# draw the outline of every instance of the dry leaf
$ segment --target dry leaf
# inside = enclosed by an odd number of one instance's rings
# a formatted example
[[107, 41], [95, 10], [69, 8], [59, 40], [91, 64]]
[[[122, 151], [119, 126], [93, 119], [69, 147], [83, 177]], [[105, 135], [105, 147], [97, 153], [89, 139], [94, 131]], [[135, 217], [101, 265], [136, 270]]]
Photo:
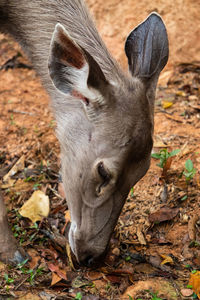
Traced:
[[177, 96], [186, 97], [187, 96], [185, 92], [183, 91], [177, 91], [176, 94]]
[[2, 184], [1, 187], [2, 189], [6, 189], [8, 188], [12, 189], [12, 191], [16, 192], [20, 192], [27, 191], [31, 189], [32, 189], [33, 184], [30, 182], [26, 182], [22, 179], [18, 179], [16, 182], [16, 179], [8, 178], [10, 179], [8, 179], [6, 184]]
[[171, 76], [172, 78], [173, 70], [167, 70], [169, 71], [162, 72], [160, 76], [159, 77], [159, 85], [167, 85], [170, 80]]
[[149, 217], [149, 221], [153, 223], [159, 223], [165, 221], [171, 220], [172, 219], [178, 214], [179, 210], [179, 208], [171, 208], [164, 206], [159, 210], [154, 213], [150, 214]]
[[[167, 146], [167, 144], [165, 144], [161, 141], [157, 140], [159, 141], [154, 141], [154, 145], [153, 143], [154, 148], [166, 148]], [[155, 150], [155, 152], [156, 152], [156, 151]]]
[[142, 225], [138, 225], [137, 228], [137, 232], [136, 233], [138, 238], [138, 242], [139, 241], [141, 245], [146, 245], [146, 241], [144, 235], [142, 231]]
[[42, 254], [43, 257], [49, 256], [55, 260], [58, 258], [58, 254], [56, 250], [55, 250], [51, 245], [49, 249], [43, 249]]
[[195, 273], [190, 275], [189, 285], [191, 285], [193, 290], [197, 295], [200, 300], [200, 271], [198, 271]]
[[67, 225], [70, 221], [71, 223], [71, 219], [69, 210], [68, 209], [65, 213], [65, 221]]
[[37, 221], [40, 221], [43, 217], [47, 217], [49, 213], [49, 197], [44, 194], [44, 192], [38, 190], [33, 193], [29, 200], [26, 201], [19, 211], [19, 212], [22, 216], [30, 219], [33, 223]]
[[72, 270], [76, 270], [75, 269], [72, 258], [70, 246], [68, 242], [66, 244], [66, 251], [69, 262], [69, 264]]
[[199, 217], [200, 216], [196, 215], [192, 217], [191, 217], [188, 223], [188, 232], [190, 240], [195, 240], [196, 238], [196, 230], [195, 226], [197, 221], [198, 221]]
[[173, 104], [173, 102], [164, 100], [162, 102], [162, 107], [165, 109], [170, 108]]
[[65, 223], [61, 231], [61, 234], [64, 235], [65, 230], [69, 222], [70, 224], [71, 220], [71, 219], [69, 210], [65, 211]]
[[61, 281], [63, 279], [61, 277], [56, 274], [57, 273], [52, 272], [52, 277], [51, 286], [52, 286]]
[[128, 287], [124, 294], [119, 298], [122, 300], [126, 300], [130, 299], [130, 295], [133, 299], [137, 299], [136, 297], [138, 293], [138, 292], [142, 292], [145, 290], [150, 290], [154, 292], [155, 294], [158, 290], [158, 298], [162, 292], [162, 295], [161, 298], [164, 298], [162, 297], [164, 294], [165, 295], [164, 299], [165, 298], [172, 300], [177, 300], [177, 294], [172, 284], [165, 280], [160, 278], [155, 278], [153, 279], [149, 279], [145, 281], [139, 281], [134, 283], [134, 285]]
[[162, 255], [160, 256], [164, 259], [161, 263], [161, 265], [164, 265], [168, 263], [170, 264], [174, 264], [174, 262], [171, 256], [166, 255]]
[[[158, 135], [156, 135], [154, 136], [154, 140], [153, 147], [156, 148], [164, 148], [168, 147], [168, 145], [166, 141], [164, 142], [162, 138]], [[156, 150], [155, 152], [157, 152]]]
[[32, 259], [28, 262], [30, 270], [31, 269], [35, 269], [37, 267], [41, 260], [41, 258], [38, 254], [36, 250], [32, 249], [29, 249], [28, 252], [28, 254], [31, 258]]
[[168, 118], [175, 121], [179, 123], [183, 123], [183, 118], [178, 116], [174, 116], [167, 114], [163, 115], [167, 118]]
[[25, 294], [22, 296], [17, 297], [18, 300], [31, 300], [29, 299], [34, 300], [41, 300], [41, 298], [37, 295], [30, 292], [26, 294]]
[[15, 179], [8, 178], [6, 182], [7, 183], [5, 183], [1, 185], [1, 189], [7, 189], [13, 187], [13, 186], [16, 181]]
[[66, 271], [62, 269], [57, 265], [50, 263], [48, 265], [49, 270], [54, 273], [55, 273], [62, 279], [63, 279], [67, 281]]

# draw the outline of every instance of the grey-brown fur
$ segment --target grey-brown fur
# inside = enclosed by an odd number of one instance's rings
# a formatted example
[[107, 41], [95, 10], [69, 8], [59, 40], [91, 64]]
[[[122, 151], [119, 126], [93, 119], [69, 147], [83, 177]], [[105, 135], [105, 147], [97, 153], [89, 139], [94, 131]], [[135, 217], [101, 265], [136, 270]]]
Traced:
[[111, 75], [111, 71], [119, 72], [118, 66], [107, 50], [97, 31], [93, 21], [89, 15], [83, 0], [41, 0], [35, 0], [31, 1], [23, 0], [12, 1], [8, 0], [4, 1], [0, 0], [0, 17], [0, 27], [1, 31], [12, 34], [15, 38], [23, 47], [26, 53], [27, 53], [39, 75], [45, 76], [45, 81], [43, 76], [42, 78], [45, 84], [48, 79], [49, 81], [47, 63], [50, 43], [55, 26], [59, 22], [67, 29], [73, 39], [79, 43], [79, 45], [86, 49], [98, 62], [106, 74]]
[[128, 58], [130, 71], [132, 76], [124, 74], [107, 50], [98, 33], [83, 1], [79, 0], [37, 0], [33, 1], [21, 0], [0, 0], [0, 30], [13, 35], [17, 41], [21, 44], [34, 66], [51, 97], [54, 111], [57, 121], [57, 133], [61, 148], [61, 160], [63, 181], [72, 221], [69, 237], [71, 247], [78, 260], [90, 264], [100, 256], [105, 250], [129, 190], [146, 172], [149, 166], [152, 144], [153, 122], [153, 110], [155, 90], [158, 77], [168, 58], [168, 44], [166, 32], [163, 22], [157, 14], [153, 14], [134, 30], [130, 34], [126, 42], [125, 50]]

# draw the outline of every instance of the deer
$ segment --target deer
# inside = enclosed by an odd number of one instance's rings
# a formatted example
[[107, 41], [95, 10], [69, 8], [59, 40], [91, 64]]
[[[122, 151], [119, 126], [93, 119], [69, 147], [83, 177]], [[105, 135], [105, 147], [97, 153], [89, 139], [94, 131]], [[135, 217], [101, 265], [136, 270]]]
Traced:
[[[0, 0], [0, 31], [5, 34], [9, 34], [19, 43], [33, 65], [50, 97], [54, 115], [57, 123], [56, 133], [60, 144], [61, 154], [61, 170], [64, 189], [71, 217], [71, 223], [68, 237], [71, 250], [79, 263], [89, 267], [103, 258], [108, 248], [109, 242], [126, 199], [130, 190], [146, 173], [149, 168], [153, 141], [154, 117], [154, 102], [157, 84], [160, 73], [168, 61], [168, 40], [166, 28], [159, 14], [153, 12], [140, 24], [130, 32], [125, 42], [125, 51], [128, 61], [129, 71], [124, 71], [110, 53], [101, 38], [86, 5], [83, 0], [36, 0], [32, 1], [22, 0]], [[1, 196], [0, 205], [0, 261], [18, 263], [23, 259], [24, 254], [13, 238], [7, 220], [5, 207]]]

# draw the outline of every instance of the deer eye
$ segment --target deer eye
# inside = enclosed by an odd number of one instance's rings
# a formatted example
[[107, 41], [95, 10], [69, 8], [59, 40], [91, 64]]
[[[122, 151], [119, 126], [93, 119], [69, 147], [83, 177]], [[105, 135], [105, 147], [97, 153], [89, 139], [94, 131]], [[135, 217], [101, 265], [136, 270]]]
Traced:
[[112, 165], [111, 164], [107, 159], [103, 159], [96, 161], [93, 169], [94, 183], [95, 193], [97, 197], [101, 196], [105, 193], [110, 191], [113, 187], [116, 181], [115, 182], [115, 178], [113, 170], [111, 168]]
[[100, 193], [103, 187], [107, 186], [108, 185], [111, 178], [111, 176], [108, 171], [109, 170], [105, 169], [103, 162], [99, 162], [98, 167], [97, 165], [97, 170], [99, 175], [102, 180], [102, 182], [98, 187], [98, 193]]
[[109, 181], [110, 180], [110, 176], [107, 171], [106, 171], [104, 167], [103, 162], [100, 162], [98, 165], [98, 172], [100, 176], [103, 180], [104, 181]]

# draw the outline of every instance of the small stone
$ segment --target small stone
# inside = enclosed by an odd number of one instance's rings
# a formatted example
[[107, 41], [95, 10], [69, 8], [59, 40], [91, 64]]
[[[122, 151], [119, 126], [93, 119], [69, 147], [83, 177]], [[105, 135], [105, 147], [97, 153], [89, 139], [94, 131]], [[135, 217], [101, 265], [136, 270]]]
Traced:
[[193, 295], [193, 291], [194, 290], [190, 289], [184, 288], [186, 289], [181, 289], [181, 292], [182, 296], [187, 297], [189, 297]]
[[116, 255], [114, 256], [119, 256], [120, 254], [120, 249], [119, 248], [115, 248], [112, 250], [112, 254]]

